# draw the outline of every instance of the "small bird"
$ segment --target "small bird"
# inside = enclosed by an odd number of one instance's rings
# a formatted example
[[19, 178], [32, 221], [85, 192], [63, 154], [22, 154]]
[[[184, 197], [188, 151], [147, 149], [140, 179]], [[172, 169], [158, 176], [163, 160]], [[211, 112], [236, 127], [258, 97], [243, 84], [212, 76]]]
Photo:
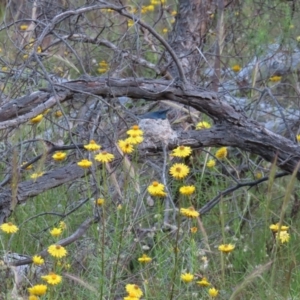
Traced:
[[160, 110], [147, 113], [146, 113], [137, 117], [140, 119], [165, 119], [167, 118], [167, 114], [170, 109], [169, 107], [168, 109]]

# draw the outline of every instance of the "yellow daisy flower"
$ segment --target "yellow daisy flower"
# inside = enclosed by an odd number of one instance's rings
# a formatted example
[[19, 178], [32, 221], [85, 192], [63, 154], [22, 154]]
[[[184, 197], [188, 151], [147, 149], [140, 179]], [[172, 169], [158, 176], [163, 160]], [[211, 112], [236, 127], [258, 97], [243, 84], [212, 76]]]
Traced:
[[210, 288], [208, 291], [209, 295], [213, 298], [217, 297], [219, 292], [218, 290], [214, 288]]
[[85, 159], [81, 160], [81, 161], [77, 163], [77, 165], [83, 168], [89, 168], [92, 164], [92, 162], [86, 159]]
[[239, 72], [242, 68], [237, 64], [233, 66], [232, 67], [231, 69], [235, 72]]
[[173, 150], [172, 155], [172, 156], [179, 157], [186, 157], [190, 155], [192, 151], [191, 148], [192, 147], [186, 146], [181, 146], [177, 147], [177, 148]]
[[201, 286], [206, 287], [211, 285], [208, 281], [206, 277], [203, 277], [201, 280], [196, 282], [197, 284]]
[[129, 154], [133, 152], [134, 148], [133, 148], [132, 144], [125, 140], [120, 140], [119, 139], [118, 144], [123, 153]]
[[180, 187], [180, 189], [179, 190], [181, 194], [186, 195], [190, 195], [194, 193], [195, 191], [195, 186], [193, 185], [189, 186], [184, 186]]
[[130, 134], [130, 138], [129, 136], [125, 141], [131, 144], [133, 144], [133, 145], [142, 143], [144, 139], [141, 135], [136, 134], [132, 134], [131, 136]]
[[211, 126], [208, 122], [204, 121], [203, 121], [201, 122], [200, 122], [196, 124], [196, 130], [207, 129], [211, 128]]
[[51, 236], [56, 237], [60, 236], [62, 233], [62, 229], [60, 228], [53, 228], [50, 232]]
[[24, 24], [20, 25], [20, 30], [23, 30], [24, 31], [28, 29], [28, 25]]
[[34, 295], [29, 295], [28, 300], [39, 300], [39, 297]]
[[105, 202], [106, 201], [102, 198], [99, 198], [95, 201], [98, 206], [102, 206]]
[[47, 286], [42, 284], [38, 285], [35, 285], [30, 288], [28, 288], [28, 291], [30, 294], [31, 295], [41, 296], [45, 294], [47, 290]]
[[282, 77], [280, 76], [273, 76], [269, 78], [269, 81], [274, 82], [279, 82], [280, 81]]
[[44, 264], [44, 260], [41, 256], [37, 255], [36, 255], [32, 257], [33, 264], [37, 265], [41, 265]]
[[143, 135], [143, 131], [140, 129], [138, 125], [133, 125], [130, 130], [127, 131], [127, 134], [131, 136], [132, 135], [136, 135], [134, 134], [139, 135]]
[[52, 272], [51, 271], [48, 275], [42, 276], [40, 277], [44, 280], [49, 284], [51, 285], [55, 285], [59, 284], [62, 280], [62, 276], [59, 275]]
[[63, 246], [54, 244], [48, 247], [48, 253], [52, 256], [57, 258], [61, 258], [67, 255], [67, 251]]
[[39, 177], [43, 176], [44, 172], [39, 172], [41, 173], [34, 173], [29, 177], [32, 179], [37, 179]]
[[31, 119], [30, 118], [30, 122], [33, 124], [36, 124], [42, 121], [43, 117], [43, 114], [40, 114], [35, 117]]
[[199, 230], [198, 229], [197, 227], [191, 227], [190, 230], [190, 232], [194, 234], [195, 233]]
[[198, 212], [193, 208], [195, 207], [190, 206], [192, 207], [186, 208], [181, 208], [180, 211], [181, 214], [189, 218], [197, 218], [199, 216], [199, 212]]
[[143, 292], [142, 291], [138, 286], [139, 285], [133, 284], [127, 284], [125, 288], [130, 297], [134, 297], [139, 298], [143, 296]]
[[257, 179], [261, 179], [263, 177], [263, 173], [258, 171], [258, 172], [255, 173], [255, 178]]
[[57, 119], [58, 118], [62, 116], [64, 114], [59, 110], [55, 112], [54, 115]]
[[114, 159], [114, 155], [105, 151], [104, 151], [100, 153], [95, 156], [95, 160], [100, 161], [98, 162], [106, 163], [110, 162]]
[[[279, 223], [275, 223], [277, 224], [272, 224], [268, 227], [274, 232], [278, 232], [279, 230]], [[289, 226], [281, 225], [280, 231], [287, 231], [289, 228]]]
[[276, 238], [278, 238], [281, 242], [282, 243], [289, 242], [290, 237], [289, 233], [286, 232], [288, 231], [281, 231], [276, 233]]
[[20, 229], [17, 226], [10, 222], [6, 223], [3, 223], [0, 227], [0, 229], [4, 232], [9, 234], [14, 233], [15, 233]]
[[65, 159], [66, 157], [66, 153], [62, 152], [56, 152], [52, 157], [53, 159], [57, 161], [61, 161]]
[[176, 179], [182, 179], [186, 177], [189, 173], [189, 167], [184, 164], [179, 163], [175, 163], [170, 169], [170, 174]]
[[167, 195], [165, 191], [164, 190], [164, 185], [156, 181], [153, 181], [151, 185], [150, 186], [149, 185], [147, 189], [150, 195], [154, 196], [163, 197]]
[[235, 247], [234, 245], [230, 244], [223, 244], [219, 246], [218, 249], [219, 250], [224, 253], [229, 253], [233, 251]]
[[215, 167], [216, 163], [217, 162], [213, 159], [211, 159], [207, 162], [206, 166], [209, 168], [211, 168]]
[[138, 258], [138, 261], [142, 263], [148, 263], [152, 261], [152, 258], [148, 256], [145, 254], [143, 254], [142, 257]]
[[188, 283], [192, 281], [194, 277], [194, 275], [190, 273], [185, 273], [181, 274], [181, 280], [185, 282], [186, 283]]
[[67, 227], [66, 223], [64, 221], [60, 221], [59, 224], [59, 228], [62, 228], [60, 229], [65, 230]]
[[218, 150], [217, 151], [215, 155], [218, 159], [223, 159], [227, 157], [227, 152], [228, 154], [227, 149], [227, 147], [222, 147]]
[[101, 146], [97, 144], [94, 140], [91, 140], [89, 144], [85, 145], [84, 146], [85, 149], [89, 151], [96, 151], [101, 149]]

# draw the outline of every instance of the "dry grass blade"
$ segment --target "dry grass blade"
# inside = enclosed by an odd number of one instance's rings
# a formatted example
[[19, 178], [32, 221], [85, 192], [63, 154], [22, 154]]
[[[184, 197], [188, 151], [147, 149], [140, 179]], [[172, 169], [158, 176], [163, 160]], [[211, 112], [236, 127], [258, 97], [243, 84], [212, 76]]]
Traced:
[[253, 281], [259, 277], [270, 268], [273, 262], [274, 261], [271, 261], [257, 268], [251, 273], [237, 286], [236, 287], [233, 292], [229, 299], [230, 300], [241, 299], [237, 297], [240, 295], [239, 294], [245, 289], [245, 287], [252, 283]]

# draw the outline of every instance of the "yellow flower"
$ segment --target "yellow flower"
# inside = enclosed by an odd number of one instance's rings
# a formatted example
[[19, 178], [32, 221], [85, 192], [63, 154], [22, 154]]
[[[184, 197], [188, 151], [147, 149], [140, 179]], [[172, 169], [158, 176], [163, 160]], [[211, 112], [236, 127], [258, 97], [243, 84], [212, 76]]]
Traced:
[[66, 153], [62, 152], [58, 151], [60, 152], [56, 152], [52, 157], [53, 159], [57, 161], [61, 161], [65, 159], [66, 157]]
[[31, 296], [32, 295], [41, 296], [45, 294], [47, 290], [47, 286], [45, 285], [41, 284], [39, 285], [35, 285], [30, 288], [28, 288], [28, 290]]
[[54, 115], [57, 119], [58, 118], [62, 116], [64, 114], [59, 110], [55, 112]]
[[20, 30], [24, 30], [24, 31], [28, 29], [28, 25], [24, 24], [20, 25]]
[[197, 284], [204, 287], [206, 287], [212, 285], [208, 282], [206, 277], [204, 277], [199, 281], [197, 281]]
[[39, 297], [34, 295], [29, 295], [28, 300], [39, 300]]
[[134, 21], [130, 19], [130, 20], [127, 21], [127, 23], [128, 27], [132, 27], [134, 25]]
[[101, 146], [97, 144], [94, 140], [91, 140], [89, 144], [85, 145], [84, 146], [85, 149], [89, 151], [95, 151], [100, 149], [101, 147]]
[[211, 168], [215, 167], [216, 163], [217, 162], [213, 159], [211, 159], [207, 162], [206, 166], [209, 168]]
[[281, 242], [282, 243], [289, 242], [290, 237], [289, 233], [286, 232], [288, 231], [281, 231], [276, 233], [276, 238], [278, 238]]
[[163, 28], [162, 31], [164, 34], [167, 33], [168, 33], [168, 28]]
[[[279, 223], [275, 223], [277, 224], [272, 224], [268, 227], [274, 232], [278, 232], [279, 230]], [[280, 231], [287, 231], [289, 228], [289, 226], [281, 225]]]
[[29, 177], [32, 179], [37, 179], [39, 177], [43, 176], [44, 172], [39, 172], [41, 173], [34, 173]]
[[270, 76], [269, 81], [274, 82], [279, 82], [280, 81], [282, 77], [280, 76], [275, 76], [277, 75], [271, 77]]
[[105, 202], [106, 201], [102, 198], [99, 198], [95, 201], [98, 206], [102, 206]]
[[196, 227], [191, 227], [190, 229], [191, 233], [196, 233], [198, 230], [198, 228]]
[[131, 136], [130, 134], [130, 138], [129, 136], [125, 141], [131, 144], [133, 144], [133, 145], [142, 143], [144, 139], [141, 135], [136, 134], [132, 134]]
[[[31, 165], [28, 166], [24, 169], [29, 170], [33, 168], [33, 166]], [[22, 167], [26, 164], [28, 163], [26, 161], [22, 163], [21, 166]]]
[[177, 148], [173, 150], [172, 155], [172, 156], [179, 157], [186, 157], [190, 155], [192, 151], [190, 147], [186, 146], [181, 146], [177, 147]]
[[48, 247], [48, 253], [52, 256], [57, 258], [61, 258], [67, 255], [67, 251], [66, 250], [63, 246], [54, 244]]
[[184, 186], [180, 187], [180, 190], [179, 190], [181, 194], [186, 195], [190, 195], [194, 193], [195, 191], [195, 186], [191, 185], [192, 186]]
[[9, 234], [14, 233], [15, 233], [20, 229], [17, 226], [10, 222], [6, 223], [3, 223], [0, 227], [0, 229], [4, 232]]
[[300, 143], [300, 135], [299, 133], [296, 137], [298, 143], [299, 141]]
[[86, 159], [85, 159], [81, 160], [81, 161], [77, 163], [77, 165], [83, 168], [89, 168], [92, 164], [92, 162]]
[[64, 221], [60, 221], [59, 224], [59, 228], [62, 228], [60, 229], [65, 230], [67, 227], [66, 223]]
[[262, 172], [256, 172], [255, 175], [256, 180], [257, 179], [261, 179], [263, 176]]
[[192, 281], [194, 277], [194, 275], [189, 273], [185, 273], [181, 274], [181, 280], [185, 282], [186, 283], [188, 283]]
[[214, 288], [210, 288], [208, 291], [209, 295], [213, 298], [217, 297], [217, 296], [219, 292], [218, 290]]
[[189, 167], [184, 164], [179, 163], [175, 163], [170, 169], [170, 171], [169, 171], [172, 176], [177, 179], [182, 179], [186, 177], [189, 173]]
[[101, 67], [96, 70], [100, 73], [104, 73], [108, 71], [109, 69], [109, 67], [106, 61], [104, 60], [100, 62], [99, 61], [99, 66]]
[[127, 284], [125, 288], [127, 292], [129, 297], [134, 297], [139, 298], [143, 296], [143, 292], [142, 291], [138, 286], [139, 285], [131, 284]]
[[140, 129], [138, 125], [133, 125], [130, 130], [127, 131], [127, 134], [131, 136], [132, 135], [136, 134], [137, 135], [143, 135], [143, 131]]
[[129, 154], [133, 152], [134, 148], [133, 149], [132, 143], [131, 145], [128, 141], [124, 140], [120, 140], [119, 139], [118, 144], [123, 153], [125, 153]]
[[106, 163], [110, 162], [114, 159], [114, 155], [105, 151], [104, 151], [100, 153], [95, 156], [95, 160], [100, 161], [98, 162]]
[[142, 6], [141, 9], [141, 14], [144, 14], [148, 11], [146, 6]]
[[147, 11], [152, 11], [150, 12], [154, 11], [155, 8], [154, 5], [148, 5], [147, 7]]
[[238, 64], [234, 65], [233, 65], [231, 69], [233, 70], [231, 71], [238, 72], [242, 69], [241, 68]]
[[152, 261], [152, 258], [148, 256], [145, 254], [143, 254], [142, 257], [138, 258], [138, 261], [142, 263], [148, 263]]
[[30, 121], [32, 124], [36, 124], [40, 122], [41, 122], [41, 121], [43, 118], [43, 114], [40, 114], [35, 117], [31, 119], [30, 120]]
[[227, 147], [222, 147], [218, 150], [217, 151], [215, 155], [218, 159], [223, 159], [227, 157]]
[[50, 232], [51, 236], [56, 237], [60, 236], [62, 233], [62, 229], [60, 228], [53, 228]]
[[141, 298], [136, 297], [126, 296], [122, 299], [125, 300], [138, 300]]
[[156, 181], [154, 181], [150, 186], [149, 185], [147, 189], [150, 195], [155, 196], [163, 197], [167, 195], [165, 191], [164, 190], [164, 185]]
[[33, 264], [37, 265], [41, 265], [44, 264], [44, 260], [41, 256], [37, 255], [36, 255], [32, 257]]
[[229, 253], [234, 250], [235, 246], [231, 244], [223, 244], [219, 246], [218, 249], [219, 250], [224, 253]]
[[4, 66], [0, 69], [5, 72], [8, 71], [8, 67]]
[[199, 216], [199, 212], [198, 212], [193, 208], [195, 207], [190, 206], [192, 207], [186, 208], [181, 208], [180, 211], [181, 214], [189, 218], [197, 218]]
[[196, 124], [196, 130], [207, 129], [211, 128], [211, 126], [208, 122], [204, 121], [203, 121], [201, 122], [200, 122]]
[[40, 277], [44, 280], [49, 284], [51, 285], [55, 285], [59, 284], [62, 280], [62, 276], [59, 275], [52, 272], [51, 271], [48, 275], [42, 276]]

